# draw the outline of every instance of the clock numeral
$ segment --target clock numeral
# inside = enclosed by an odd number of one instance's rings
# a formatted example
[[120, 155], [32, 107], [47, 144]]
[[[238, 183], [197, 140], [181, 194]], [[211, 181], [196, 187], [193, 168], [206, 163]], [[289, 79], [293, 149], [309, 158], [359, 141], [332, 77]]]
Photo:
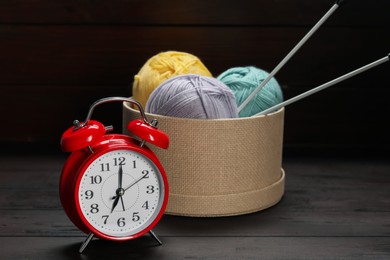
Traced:
[[93, 214], [95, 214], [99, 212], [99, 208], [98, 207], [99, 205], [95, 203], [91, 205], [91, 210], [89, 211]]
[[154, 193], [155, 190], [153, 185], [149, 185], [148, 184], [147, 189], [146, 193], [148, 194], [150, 194]]
[[136, 222], [140, 220], [140, 216], [139, 215], [138, 216], [139, 212], [134, 212], [132, 217], [132, 221]]
[[145, 210], [149, 209], [148, 201], [147, 201], [142, 205], [142, 209], [143, 208], [147, 209]]
[[121, 165], [121, 166], [125, 165], [125, 157], [120, 157], [118, 158], [114, 158], [114, 166], [118, 166]]
[[133, 160], [133, 168], [136, 168], [136, 160]]
[[88, 190], [86, 191], [85, 192], [85, 198], [88, 199], [92, 199], [94, 194], [92, 190]]
[[107, 222], [109, 215], [104, 215], [103, 214], [102, 219], [104, 219], [104, 224], [107, 224]]
[[109, 163], [102, 163], [100, 164], [101, 168], [101, 172], [110, 171]]
[[97, 176], [90, 176], [91, 182], [91, 184], [100, 184], [102, 181], [102, 177], [99, 175], [95, 175]]
[[144, 175], [143, 179], [144, 177], [145, 179], [150, 177], [148, 176], [149, 172], [148, 170], [143, 170], [142, 173]]
[[122, 217], [118, 219], [117, 224], [119, 227], [122, 227], [126, 225], [125, 220], [126, 219]]

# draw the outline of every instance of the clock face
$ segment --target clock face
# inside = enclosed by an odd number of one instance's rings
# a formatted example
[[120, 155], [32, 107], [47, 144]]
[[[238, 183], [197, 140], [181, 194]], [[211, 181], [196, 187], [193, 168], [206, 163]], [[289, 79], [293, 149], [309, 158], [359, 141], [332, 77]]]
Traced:
[[77, 191], [80, 210], [87, 222], [96, 230], [106, 236], [117, 238], [123, 238], [130, 237], [144, 230], [152, 224], [161, 211], [164, 199], [164, 183], [159, 170], [151, 160], [145, 156], [135, 151], [122, 149], [124, 150], [113, 150], [102, 155], [93, 160], [82, 174], [80, 183]]

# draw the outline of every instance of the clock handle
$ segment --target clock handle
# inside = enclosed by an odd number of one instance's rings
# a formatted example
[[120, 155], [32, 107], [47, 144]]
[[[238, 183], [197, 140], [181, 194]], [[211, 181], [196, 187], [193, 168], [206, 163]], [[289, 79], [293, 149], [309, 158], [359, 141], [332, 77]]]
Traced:
[[[106, 97], [108, 98], [103, 98], [96, 101], [91, 105], [86, 118], [84, 122], [74, 121], [74, 126], [65, 131], [61, 139], [61, 146], [64, 151], [71, 152], [82, 148], [87, 147], [93, 152], [90, 147], [95, 141], [111, 129], [98, 122], [90, 119], [94, 110], [98, 105], [110, 102], [128, 102], [138, 107], [142, 120], [134, 120], [130, 126], [129, 130], [142, 139], [153, 144], [165, 149], [167, 149], [169, 144], [169, 137], [162, 131], [157, 129], [157, 118], [149, 122], [141, 104], [132, 98], [118, 97]], [[144, 142], [141, 142], [141, 147], [143, 146]]]
[[86, 118], [82, 124], [81, 122], [78, 128], [84, 127], [90, 121], [92, 114], [94, 110], [98, 105], [110, 102], [127, 102], [131, 103], [136, 106], [140, 112], [143, 122], [150, 126], [153, 126], [151, 122], [149, 122], [147, 118], [143, 108], [141, 104], [137, 101], [132, 98], [120, 97], [106, 97], [108, 98], [103, 98], [96, 101], [92, 104], [90, 108]]

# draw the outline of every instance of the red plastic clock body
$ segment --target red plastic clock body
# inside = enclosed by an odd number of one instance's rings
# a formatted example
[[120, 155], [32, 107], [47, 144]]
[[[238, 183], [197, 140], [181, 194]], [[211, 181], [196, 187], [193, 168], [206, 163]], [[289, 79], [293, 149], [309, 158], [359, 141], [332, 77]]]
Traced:
[[[67, 160], [63, 168], [60, 183], [60, 196], [61, 202], [66, 213], [72, 222], [82, 231], [87, 234], [91, 232], [98, 237], [111, 240], [128, 240], [136, 238], [143, 235], [152, 229], [158, 222], [164, 213], [168, 200], [168, 196], [169, 190], [167, 178], [164, 170], [156, 155], [146, 146], [139, 147], [140, 142], [126, 135], [120, 134], [105, 134], [97, 138], [89, 148], [87, 147], [73, 151]], [[86, 220], [81, 211], [80, 204], [77, 193], [78, 193], [79, 187], [83, 174], [90, 164], [103, 154], [110, 152], [115, 150], [130, 150], [140, 154], [146, 157], [156, 166], [160, 173], [164, 184], [164, 194], [161, 208], [154, 220], [147, 226], [139, 232], [130, 236], [119, 237], [117, 236], [110, 236], [103, 233], [96, 229]]]

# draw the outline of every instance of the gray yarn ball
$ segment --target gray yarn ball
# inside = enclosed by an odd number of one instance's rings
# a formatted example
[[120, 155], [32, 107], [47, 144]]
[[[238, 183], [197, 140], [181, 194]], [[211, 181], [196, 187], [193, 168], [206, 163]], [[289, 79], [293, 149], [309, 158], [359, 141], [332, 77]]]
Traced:
[[223, 83], [215, 78], [191, 74], [174, 76], [160, 84], [151, 94], [148, 100], [145, 108], [146, 112], [166, 116], [186, 118], [207, 119], [230, 118], [238, 118], [238, 112], [235, 97], [231, 90]]

